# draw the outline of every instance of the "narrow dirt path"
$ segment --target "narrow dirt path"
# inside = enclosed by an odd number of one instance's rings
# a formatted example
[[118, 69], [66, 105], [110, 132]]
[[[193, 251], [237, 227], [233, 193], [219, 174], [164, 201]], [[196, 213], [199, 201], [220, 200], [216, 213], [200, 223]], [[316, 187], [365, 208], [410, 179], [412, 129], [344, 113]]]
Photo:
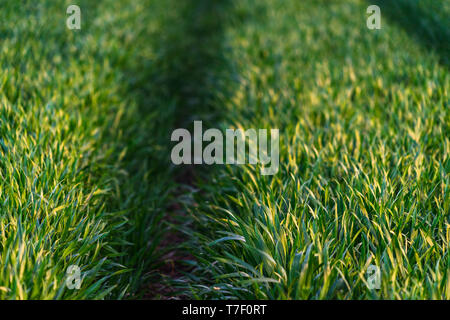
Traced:
[[[173, 121], [173, 129], [180, 128], [186, 128], [191, 131], [194, 120], [201, 120], [207, 125], [214, 124], [221, 116], [218, 106], [212, 104], [213, 98], [219, 89], [220, 74], [226, 66], [221, 55], [223, 50], [223, 29], [226, 17], [231, 1], [227, 0], [218, 1], [204, 0], [190, 0], [182, 2], [176, 1], [167, 1], [168, 13], [158, 48], [159, 56], [152, 65], [158, 75], [158, 81], [154, 85], [159, 89], [152, 94], [159, 95], [158, 99], [174, 101], [177, 117]], [[186, 234], [191, 221], [179, 200], [188, 194], [187, 190], [195, 188], [195, 173], [202, 168], [191, 166], [180, 166], [175, 169], [178, 187], [172, 196], [172, 200], [166, 211], [165, 222], [169, 227], [157, 250], [166, 251], [161, 260], [161, 264], [158, 270], [150, 270], [152, 274], [158, 274], [144, 289], [144, 299], [175, 299], [188, 297], [177, 291], [173, 284], [174, 280], [182, 278], [185, 272], [189, 272], [191, 267], [187, 266], [183, 261], [193, 259], [183, 244], [189, 240]], [[172, 165], [168, 154], [168, 166]], [[170, 142], [170, 133], [166, 140]], [[180, 228], [186, 231], [181, 233]]]

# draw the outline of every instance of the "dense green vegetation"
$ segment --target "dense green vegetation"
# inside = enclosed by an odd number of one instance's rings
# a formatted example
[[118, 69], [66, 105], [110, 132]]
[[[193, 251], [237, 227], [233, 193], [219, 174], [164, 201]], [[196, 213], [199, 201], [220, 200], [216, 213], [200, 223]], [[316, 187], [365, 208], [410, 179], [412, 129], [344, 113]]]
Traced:
[[[145, 64], [154, 56], [152, 34], [159, 31], [162, 9], [153, 3], [154, 10], [147, 10], [150, 2], [78, 1], [82, 10], [82, 30], [74, 31], [66, 29], [66, 4], [55, 1], [7, 1], [1, 6], [0, 92], [0, 298], [29, 299], [127, 297], [133, 296], [146, 279], [145, 275], [155, 268], [162, 250], [155, 250], [164, 229], [160, 222], [173, 184], [169, 166], [165, 157], [169, 132], [174, 112], [166, 100], [161, 104], [161, 95], [151, 93], [153, 70]], [[81, 290], [68, 290], [65, 284], [66, 270], [69, 265], [79, 265], [83, 278]]]
[[[272, 177], [261, 176], [259, 169], [251, 166], [220, 168], [198, 186], [201, 191], [194, 198], [198, 206], [192, 210], [198, 225], [194, 247], [203, 246], [198, 255], [198, 278], [194, 278], [194, 292], [199, 298], [220, 297], [287, 299], [361, 298], [450, 298], [449, 262], [450, 156], [449, 72], [440, 50], [422, 46], [413, 36], [385, 17], [381, 31], [370, 31], [365, 27], [367, 2], [358, 1], [313, 1], [267, 1], [236, 1], [230, 13], [230, 23], [225, 32], [227, 59], [231, 65], [228, 83], [233, 94], [216, 93], [216, 106], [225, 109], [222, 127], [263, 128], [281, 128], [281, 171]], [[365, 284], [367, 267], [371, 264], [379, 266], [382, 274], [381, 290], [368, 290]]]
[[[65, 9], [72, 2], [7, 0], [1, 3], [0, 20], [0, 299], [57, 299], [158, 297], [177, 294], [195, 298], [297, 299], [432, 299], [450, 299], [450, 204], [449, 21], [450, 8], [445, 0], [437, 0], [428, 6], [422, 1], [375, 1], [382, 9], [382, 30], [367, 30], [366, 23], [368, 1], [292, 0], [205, 0], [77, 1], [82, 11], [82, 30], [67, 30]], [[258, 166], [174, 167], [170, 161], [170, 133], [177, 127], [191, 128], [193, 120], [203, 120], [208, 128], [280, 128], [280, 171], [274, 176], [261, 176]], [[181, 269], [186, 275], [169, 280], [160, 267], [166, 260], [165, 252], [175, 250], [192, 255]], [[64, 283], [69, 265], [79, 265], [84, 276], [80, 290], [69, 290]], [[370, 290], [366, 286], [366, 268], [372, 264], [381, 267], [381, 290]], [[175, 290], [161, 294], [149, 284], [163, 280]], [[186, 241], [163, 242], [172, 236]]]

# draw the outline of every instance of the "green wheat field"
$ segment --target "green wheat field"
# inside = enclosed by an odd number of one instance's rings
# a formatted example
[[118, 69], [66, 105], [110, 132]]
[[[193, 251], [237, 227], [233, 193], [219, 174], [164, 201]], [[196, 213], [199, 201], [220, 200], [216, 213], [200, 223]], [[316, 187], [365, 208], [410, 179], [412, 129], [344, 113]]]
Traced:
[[[450, 299], [450, 2], [445, 0], [89, 0], [76, 0], [81, 10], [81, 30], [68, 30], [66, 9], [73, 1], [1, 0], [0, 5], [0, 299]], [[260, 165], [173, 165], [170, 159], [172, 131], [178, 128], [191, 128], [196, 119], [211, 128], [278, 128], [280, 133], [280, 167], [276, 175], [261, 175]], [[366, 25], [368, 5], [380, 6], [382, 29], [369, 30]], [[80, 266], [81, 280], [79, 290], [67, 287], [68, 266]], [[368, 289], [367, 270], [371, 264], [380, 268], [380, 289]]]

